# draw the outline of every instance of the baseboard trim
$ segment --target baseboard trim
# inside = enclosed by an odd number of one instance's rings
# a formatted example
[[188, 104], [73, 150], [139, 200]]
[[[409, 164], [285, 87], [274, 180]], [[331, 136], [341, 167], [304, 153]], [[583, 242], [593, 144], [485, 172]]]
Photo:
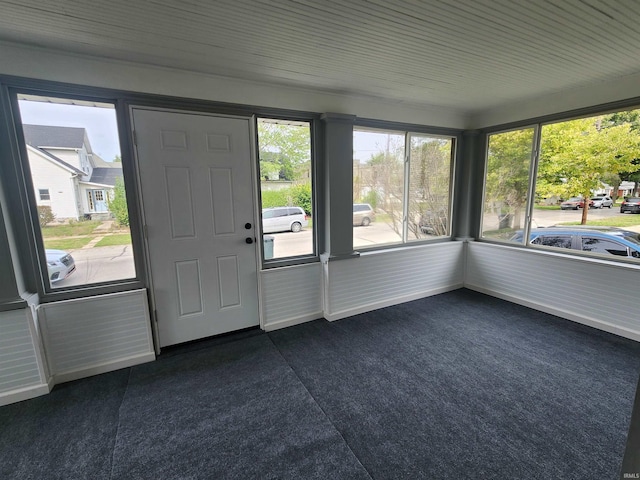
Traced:
[[546, 306], [536, 302], [515, 296], [473, 285], [465, 285], [465, 288], [508, 301], [569, 320], [636, 341], [640, 341], [640, 332], [599, 320], [584, 316], [560, 309]]
[[265, 324], [263, 328], [264, 331], [268, 332], [292, 326], [323, 318], [323, 312], [320, 311], [315, 313], [302, 315], [288, 319], [276, 321], [271, 323]]
[[53, 375], [54, 384], [62, 383], [113, 371], [153, 361], [157, 358], [153, 352], [146, 352], [141, 354], [98, 365], [83, 368], [67, 372], [58, 373]]
[[344, 318], [378, 309], [428, 297], [439, 294], [463, 288], [463, 283], [458, 283], [453, 285], [441, 287], [427, 291], [423, 291], [388, 299], [333, 313], [324, 312], [324, 318], [329, 321], [336, 321]]
[[52, 390], [48, 384], [39, 384], [37, 385], [18, 389], [6, 392], [0, 394], [0, 407], [48, 394]]

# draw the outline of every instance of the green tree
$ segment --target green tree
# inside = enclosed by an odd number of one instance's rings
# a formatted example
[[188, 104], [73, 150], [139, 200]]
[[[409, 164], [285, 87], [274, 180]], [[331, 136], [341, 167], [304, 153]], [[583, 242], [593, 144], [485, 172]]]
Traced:
[[124, 182], [122, 177], [118, 177], [114, 187], [113, 198], [109, 198], [108, 205], [110, 211], [116, 220], [117, 225], [129, 227], [129, 217], [125, 191]]
[[[603, 128], [604, 116], [599, 116], [547, 125], [543, 127], [541, 138], [541, 150], [537, 191], [543, 195], [558, 195], [562, 197], [582, 196], [587, 204], [593, 192], [602, 188], [603, 180], [614, 173], [634, 170], [633, 160], [640, 157], [640, 135], [633, 131], [630, 122]], [[588, 208], [583, 208], [581, 224], [586, 224], [588, 216]]]
[[496, 215], [500, 218], [512, 219], [512, 228], [516, 229], [521, 227], [521, 219], [527, 200], [527, 195], [529, 183], [529, 171], [532, 154], [534, 128], [530, 128], [491, 135], [489, 139], [485, 199], [488, 208], [493, 210]]
[[[603, 128], [607, 128], [624, 124], [628, 124], [632, 133], [636, 134], [640, 134], [640, 110], [632, 110], [628, 111], [617, 112], [605, 116], [602, 124]], [[627, 170], [610, 174], [606, 177], [605, 181], [613, 187], [613, 197], [617, 197], [619, 187], [622, 181], [630, 181], [635, 183], [635, 191], [640, 183], [640, 158], [635, 158], [631, 163], [631, 170]]]
[[299, 179], [297, 174], [299, 166], [310, 160], [311, 145], [310, 140], [310, 129], [307, 124], [301, 125], [276, 123], [269, 121], [258, 121], [258, 139], [261, 168], [261, 178], [264, 178], [262, 162], [270, 162], [268, 167], [272, 172], [274, 167], [279, 164], [279, 177], [285, 180], [294, 181]]

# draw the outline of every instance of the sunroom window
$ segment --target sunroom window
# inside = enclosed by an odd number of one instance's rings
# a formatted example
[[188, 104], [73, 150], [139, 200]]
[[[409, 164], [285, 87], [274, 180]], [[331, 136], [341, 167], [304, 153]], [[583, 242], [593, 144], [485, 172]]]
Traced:
[[260, 118], [257, 123], [259, 156], [259, 188], [262, 211], [261, 216], [263, 251], [263, 257], [266, 262], [294, 257], [311, 256], [315, 255], [313, 173], [311, 133], [311, 122], [305, 121]]
[[[482, 234], [484, 238], [528, 244], [560, 251], [584, 252], [611, 260], [622, 258], [635, 261], [640, 257], [640, 216], [632, 214], [640, 211], [640, 110], [628, 110], [545, 124], [532, 127], [489, 135], [488, 142]], [[540, 130], [539, 149], [534, 149], [536, 128]]]
[[361, 248], [399, 244], [442, 237], [450, 235], [451, 174], [453, 165], [454, 138], [402, 131], [387, 131], [375, 129], [355, 128], [354, 133], [353, 184], [353, 248]]
[[[41, 261], [45, 291], [109, 283], [135, 278], [136, 274], [129, 223], [129, 216], [124, 184], [115, 104], [54, 97], [18, 94], [20, 120], [25, 143], [23, 149], [34, 193], [34, 205], [38, 213], [39, 224], [35, 233], [42, 248]], [[44, 183], [48, 188], [40, 188]]]

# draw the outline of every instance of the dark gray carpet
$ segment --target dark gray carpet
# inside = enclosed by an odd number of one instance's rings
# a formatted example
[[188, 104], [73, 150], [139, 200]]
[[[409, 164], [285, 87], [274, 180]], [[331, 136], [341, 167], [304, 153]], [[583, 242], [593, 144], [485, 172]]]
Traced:
[[0, 480], [9, 479], [341, 479], [507, 479], [618, 479], [640, 366], [640, 344], [474, 292], [461, 290], [333, 322], [318, 321], [270, 333], [247, 332], [168, 350], [155, 362], [58, 386], [49, 395], [0, 408]]
[[378, 479], [414, 478], [439, 479], [614, 479], [619, 474], [640, 365], [640, 350], [637, 343], [467, 290], [462, 290], [368, 313], [333, 323], [315, 322], [271, 333], [270, 337], [372, 476]]
[[53, 480], [82, 479], [101, 480], [110, 478], [111, 462], [118, 422], [118, 413], [126, 387], [129, 370], [122, 370], [73, 382], [59, 385], [48, 395], [0, 408], [0, 480]]
[[288, 479], [370, 478], [358, 460], [280, 355], [265, 334], [182, 355], [177, 355], [170, 359], [133, 368], [129, 386], [121, 408], [120, 423], [113, 459], [113, 479]]

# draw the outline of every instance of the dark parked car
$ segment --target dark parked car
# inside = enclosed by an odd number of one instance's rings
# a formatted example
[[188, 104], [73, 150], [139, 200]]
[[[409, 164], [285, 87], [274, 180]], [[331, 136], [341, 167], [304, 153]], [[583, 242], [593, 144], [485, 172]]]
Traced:
[[[584, 208], [584, 199], [581, 197], [572, 197], [567, 200], [561, 203], [561, 210], [565, 210], [570, 209], [576, 210], [579, 208]], [[594, 206], [593, 200], [589, 200], [589, 206], [590, 208]]]
[[640, 197], [629, 197], [624, 200], [621, 205], [620, 209], [620, 213], [630, 212], [633, 213], [640, 213]]
[[[576, 227], [563, 227], [533, 228], [530, 233], [530, 244], [600, 253], [640, 259], [640, 233], [613, 227]], [[522, 241], [523, 231], [518, 231], [511, 239], [515, 241]]]

